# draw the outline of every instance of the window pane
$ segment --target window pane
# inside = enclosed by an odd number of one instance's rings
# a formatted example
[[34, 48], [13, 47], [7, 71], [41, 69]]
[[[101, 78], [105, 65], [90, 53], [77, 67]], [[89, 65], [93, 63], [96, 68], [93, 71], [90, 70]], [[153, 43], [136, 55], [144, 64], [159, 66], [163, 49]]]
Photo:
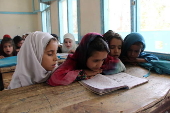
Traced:
[[170, 53], [170, 44], [168, 39], [170, 35], [169, 33], [170, 31], [170, 16], [168, 15], [170, 10], [170, 1], [168, 0], [140, 0], [139, 5], [139, 23], [140, 21], [138, 28], [138, 32], [139, 32], [144, 36], [146, 43], [146, 50], [148, 51], [159, 52]]
[[47, 25], [46, 22], [47, 24], [46, 17], [46, 11], [43, 11], [42, 14], [42, 30], [43, 32], [47, 32]]
[[51, 18], [50, 13], [50, 9], [49, 9], [45, 12], [47, 13], [46, 17], [47, 21], [47, 32], [51, 34], [51, 21], [50, 16]]
[[62, 33], [65, 34], [68, 32], [68, 28], [67, 15], [67, 1], [65, 0], [63, 1], [62, 2], [62, 21], [63, 29], [61, 30], [65, 31]]
[[73, 26], [73, 33], [76, 41], [78, 41], [78, 32], [77, 19], [77, 0], [72, 0], [72, 9], [73, 13], [72, 18], [73, 22], [72, 20], [73, 24], [72, 22]]
[[68, 25], [67, 16], [68, 18], [67, 12], [68, 14], [67, 9], [67, 0], [60, 0], [59, 5], [60, 5], [59, 8], [59, 14], [60, 18], [59, 16], [60, 20], [60, 40], [62, 44], [63, 42], [63, 38], [64, 34], [68, 33]]
[[[124, 37], [128, 34], [129, 34], [131, 30], [131, 26], [130, 22], [131, 24], [130, 15], [130, 0], [108, 0], [108, 3], [105, 5], [109, 5], [104, 7], [107, 7], [105, 8], [109, 7], [108, 8], [107, 15], [104, 16], [107, 16], [108, 20], [108, 29], [106, 30], [112, 30], [119, 33]], [[105, 21], [107, 21], [106, 19]]]

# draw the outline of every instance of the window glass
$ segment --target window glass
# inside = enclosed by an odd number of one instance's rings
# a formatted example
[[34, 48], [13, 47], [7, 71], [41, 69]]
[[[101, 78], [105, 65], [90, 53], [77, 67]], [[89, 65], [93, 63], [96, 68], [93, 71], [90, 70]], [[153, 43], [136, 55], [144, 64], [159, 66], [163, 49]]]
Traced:
[[130, 15], [130, 0], [104, 0], [104, 11], [105, 9], [104, 13], [106, 14], [104, 14], [105, 22], [104, 20], [105, 24], [104, 22], [106, 29], [103, 31], [105, 32], [109, 30], [112, 30], [121, 34], [123, 38], [128, 34], [129, 34], [131, 30], [131, 26], [130, 22], [131, 24]]
[[50, 14], [50, 10], [49, 5], [43, 4], [45, 3], [40, 3], [40, 9], [42, 13], [42, 30], [43, 32], [47, 32], [51, 34], [51, 23]]
[[63, 38], [64, 34], [69, 33], [73, 34], [75, 38], [76, 41], [78, 41], [78, 32], [77, 17], [77, 0], [60, 0], [59, 3], [59, 15], [60, 21], [59, 19], [60, 25], [60, 39], [62, 44], [63, 42]]
[[72, 15], [72, 19], [73, 19], [72, 23], [73, 27], [72, 26], [73, 30], [74, 31], [72, 31], [76, 41], [78, 41], [78, 27], [77, 23], [78, 25], [77, 20], [77, 0], [72, 0], [72, 7], [73, 5], [72, 10], [73, 14]]
[[137, 32], [139, 32], [144, 36], [146, 43], [146, 51], [169, 53], [170, 53], [170, 45], [169, 41], [170, 33], [169, 35], [170, 29], [170, 16], [168, 15], [170, 10], [170, 1], [168, 0], [139, 0], [138, 7], [138, 17], [139, 23], [138, 27]]

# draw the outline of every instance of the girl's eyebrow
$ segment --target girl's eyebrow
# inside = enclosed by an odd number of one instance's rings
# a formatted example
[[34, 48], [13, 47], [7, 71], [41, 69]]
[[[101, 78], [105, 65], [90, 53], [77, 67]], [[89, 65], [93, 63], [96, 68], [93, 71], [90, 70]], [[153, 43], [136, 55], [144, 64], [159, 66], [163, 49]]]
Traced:
[[49, 50], [46, 52], [54, 52], [56, 50]]

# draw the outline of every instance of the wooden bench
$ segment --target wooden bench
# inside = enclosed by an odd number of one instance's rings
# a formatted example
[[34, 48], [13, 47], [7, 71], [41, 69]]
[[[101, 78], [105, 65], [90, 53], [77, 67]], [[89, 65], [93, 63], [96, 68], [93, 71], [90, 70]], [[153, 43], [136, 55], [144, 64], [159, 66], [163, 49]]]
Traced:
[[[6, 90], [0, 91], [0, 112], [7, 113], [9, 112], [14, 113], [24, 112], [35, 113], [39, 112], [42, 113], [52, 112], [59, 113], [132, 113], [136, 112], [149, 113], [151, 112], [156, 113], [161, 113], [170, 112], [170, 75], [159, 75], [155, 73], [151, 72], [151, 75], [146, 79], [150, 79], [148, 83], [138, 86], [129, 90], [125, 89], [118, 90], [101, 96], [95, 94], [85, 88], [77, 82], [71, 84], [66, 86], [61, 86], [51, 87], [45, 83], [32, 85], [11, 90]], [[140, 67], [132, 66], [128, 66], [126, 73], [136, 76], [141, 77], [149, 72], [147, 70]]]

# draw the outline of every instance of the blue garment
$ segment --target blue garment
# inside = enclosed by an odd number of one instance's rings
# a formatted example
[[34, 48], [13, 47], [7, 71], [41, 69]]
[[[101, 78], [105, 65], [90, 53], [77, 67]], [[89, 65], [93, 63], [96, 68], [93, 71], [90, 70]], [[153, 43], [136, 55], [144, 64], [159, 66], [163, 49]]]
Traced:
[[152, 60], [148, 63], [140, 63], [140, 65], [152, 71], [154, 71], [159, 74], [170, 74], [170, 61], [164, 60]]
[[17, 56], [11, 56], [13, 57], [8, 57], [1, 59], [0, 60], [0, 68], [5, 67], [15, 66], [17, 63]]
[[138, 58], [142, 58], [149, 62], [152, 60], [159, 60], [158, 57], [152, 54], [149, 54], [145, 52], [143, 52], [145, 48], [146, 46], [145, 41], [142, 35], [138, 33], [131, 33], [129, 34], [125, 37], [122, 50], [121, 54], [121, 58], [122, 57], [127, 55], [127, 52], [131, 45], [132, 45], [137, 42], [141, 42], [143, 44], [143, 48], [141, 50], [142, 52], [140, 53]]

